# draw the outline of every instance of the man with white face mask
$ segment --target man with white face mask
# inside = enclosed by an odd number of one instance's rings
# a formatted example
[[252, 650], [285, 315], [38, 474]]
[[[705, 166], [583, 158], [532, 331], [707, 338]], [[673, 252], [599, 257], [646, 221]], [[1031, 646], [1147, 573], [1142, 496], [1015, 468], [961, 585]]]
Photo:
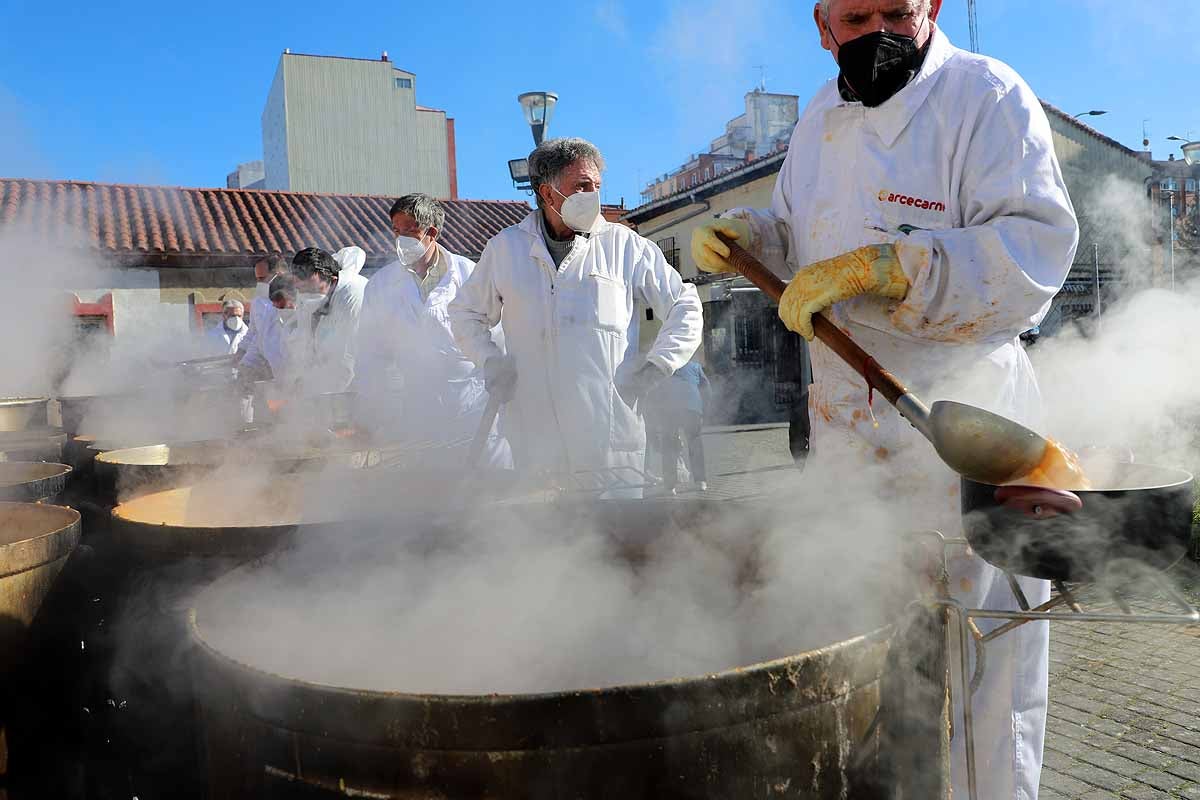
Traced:
[[244, 309], [243, 303], [235, 299], [228, 299], [223, 302], [222, 309], [222, 322], [208, 331], [206, 335], [207, 343], [207, 349], [212, 356], [233, 355], [238, 351], [240, 343], [247, 334], [247, 327], [243, 321]]
[[270, 281], [276, 276], [289, 273], [288, 264], [281, 254], [274, 253], [256, 259], [253, 266], [256, 281], [254, 298], [251, 303], [249, 329], [238, 345], [236, 361], [240, 378], [247, 382], [271, 379], [269, 361], [263, 347], [265, 333], [270, 326], [277, 323], [277, 314], [268, 297]]
[[356, 272], [353, 265], [350, 270], [343, 270], [343, 262], [354, 264], [352, 250], [342, 250], [343, 261], [336, 260], [332, 254], [318, 248], [307, 248], [294, 255], [292, 262], [292, 272], [303, 295], [297, 309], [298, 324], [297, 333], [303, 341], [294, 354], [305, 364], [304, 373], [305, 390], [314, 393], [347, 391], [353, 380], [355, 368], [353, 350], [367, 279]]
[[[819, 91], [797, 123], [769, 210], [735, 209], [694, 231], [691, 251], [701, 270], [728, 272], [728, 248], [716, 234], [734, 238], [790, 284], [779, 306], [786, 326], [812, 340], [812, 314], [822, 311], [926, 401], [957, 398], [1038, 428], [1041, 400], [1033, 370], [1017, 338], [1045, 316], [1073, 261], [1079, 231], [1052, 144], [1050, 126], [1036, 97], [1022, 79], [1003, 63], [954, 48], [936, 23], [942, 0], [822, 0], [813, 11], [822, 46], [833, 54], [841, 73]], [[887, 467], [894, 493], [885, 499], [898, 526], [961, 533], [957, 477], [942, 464], [931, 447], [887, 404], [873, 404], [864, 381], [823, 343], [811, 344], [813, 449], [808, 470], [820, 470], [840, 458]], [[1046, 712], [1048, 633], [1046, 622], [1024, 625], [988, 643], [983, 683], [974, 696], [974, 729], [980, 800], [1035, 799], [1038, 793]], [[1002, 573], [960, 548], [951, 553], [951, 591], [965, 607], [1015, 610], [1018, 604]], [[961, 715], [956, 718], [951, 772], [955, 799], [968, 795]], [[1031, 605], [1048, 600], [1048, 582], [1020, 579]]]
[[[445, 210], [435, 198], [417, 192], [397, 199], [388, 213], [396, 243], [397, 260], [379, 270], [368, 283], [356, 348], [360, 405], [369, 425], [380, 437], [394, 443], [423, 445], [424, 462], [452, 467], [463, 465], [469, 441], [478, 429], [487, 400], [482, 373], [455, 344], [450, 329], [447, 308], [476, 266], [471, 260], [451, 252], [438, 241], [445, 222]], [[511, 468], [508, 446], [494, 423], [480, 463], [491, 468]]]
[[[499, 233], [489, 242], [475, 271], [450, 307], [451, 327], [462, 350], [483, 368], [488, 390], [510, 401], [506, 426], [517, 469], [558, 473], [591, 473], [589, 481], [612, 487], [622, 480], [639, 483], [644, 472], [646, 430], [635, 406], [656, 382], [685, 364], [699, 346], [702, 330], [701, 306], [695, 288], [683, 282], [656, 245], [626, 227], [603, 220], [599, 203], [603, 159], [595, 146], [581, 139], [556, 139], [541, 143], [527, 160], [538, 206], [524, 221]], [[638, 354], [638, 319], [633, 306], [640, 299], [663, 321], [661, 331], [644, 357]], [[500, 323], [508, 353], [496, 345], [490, 329]]]

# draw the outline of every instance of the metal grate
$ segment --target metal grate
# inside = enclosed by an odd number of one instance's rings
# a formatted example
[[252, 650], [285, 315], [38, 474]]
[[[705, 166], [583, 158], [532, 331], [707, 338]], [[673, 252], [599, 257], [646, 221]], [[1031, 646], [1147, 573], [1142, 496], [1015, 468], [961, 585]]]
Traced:
[[677, 245], [675, 236], [670, 236], [655, 242], [662, 252], [667, 262], [676, 270], [680, 271], [680, 251]]

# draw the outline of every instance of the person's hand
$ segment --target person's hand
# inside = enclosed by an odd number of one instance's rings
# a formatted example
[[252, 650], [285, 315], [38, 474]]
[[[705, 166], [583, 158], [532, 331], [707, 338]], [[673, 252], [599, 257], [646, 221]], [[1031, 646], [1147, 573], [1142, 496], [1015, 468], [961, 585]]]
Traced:
[[749, 249], [752, 244], [753, 235], [749, 225], [745, 220], [734, 218], [712, 220], [701, 225], [693, 231], [691, 239], [691, 251], [693, 259], [700, 271], [712, 273], [732, 272], [736, 271], [726, 260], [730, 253], [729, 247], [718, 237], [718, 233], [737, 242], [743, 249]]
[[517, 379], [517, 371], [514, 357], [506, 355], [490, 357], [484, 364], [484, 371], [485, 388], [488, 393], [496, 398], [502, 403], [509, 403], [514, 396]]
[[622, 400], [631, 408], [635, 407], [639, 400], [643, 399], [651, 390], [667, 376], [666, 372], [654, 363], [646, 362], [631, 376], [627, 380], [617, 383], [616, 388]]
[[905, 297], [909, 288], [909, 282], [902, 269], [894, 248], [891, 244], [867, 246], [809, 266], [798, 272], [786, 289], [779, 303], [779, 316], [787, 327], [810, 341], [814, 338], [812, 316], [837, 303], [863, 294], [874, 294], [899, 300]]

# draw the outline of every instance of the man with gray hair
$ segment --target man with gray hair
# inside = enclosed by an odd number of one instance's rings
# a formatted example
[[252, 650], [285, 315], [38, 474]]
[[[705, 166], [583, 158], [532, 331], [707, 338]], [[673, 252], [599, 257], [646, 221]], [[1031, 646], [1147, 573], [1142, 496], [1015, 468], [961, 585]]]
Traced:
[[242, 340], [246, 335], [248, 329], [243, 320], [244, 312], [244, 306], [239, 300], [231, 298], [223, 301], [221, 323], [208, 330], [206, 337], [206, 348], [212, 356], [232, 355], [236, 353]]
[[[956, 49], [936, 24], [942, 0], [821, 0], [812, 10], [821, 45], [832, 53], [841, 73], [818, 92], [798, 121], [768, 209], [735, 209], [693, 231], [692, 255], [701, 270], [730, 272], [725, 236], [749, 250], [790, 283], [780, 303], [780, 317], [790, 329], [813, 339], [812, 316], [822, 311], [925, 399], [955, 399], [983, 407], [1037, 429], [1041, 413], [1037, 381], [1017, 335], [1041, 321], [1071, 267], [1079, 232], [1053, 147], [1050, 126], [1035, 94], [1011, 68], [995, 60]], [[890, 407], [871, 406], [871, 395], [861, 377], [822, 342], [812, 342], [812, 446], [808, 470], [831, 469], [835, 459], [851, 459], [861, 474], [887, 472], [883, 498], [898, 529], [962, 531], [958, 477], [940, 462], [931, 447]], [[979, 799], [1033, 800], [1038, 794], [1047, 704], [1048, 624], [1029, 623], [987, 643], [986, 669], [973, 703]], [[1005, 575], [964, 548], [951, 546], [949, 564], [953, 597], [965, 607], [1016, 610], [1019, 603]], [[968, 796], [963, 726], [955, 724], [952, 763], [954, 798]], [[1020, 585], [1031, 606], [1049, 599], [1048, 582], [1020, 577]]]
[[[694, 286], [684, 283], [656, 245], [623, 225], [607, 222], [601, 214], [600, 191], [604, 160], [595, 146], [580, 138], [543, 141], [527, 160], [538, 207], [521, 222], [500, 232], [488, 243], [475, 272], [450, 307], [452, 331], [462, 350], [484, 369], [487, 391], [509, 402], [507, 423], [517, 469], [565, 474], [586, 472], [604, 488], [644, 475], [645, 429], [636, 405], [654, 384], [688, 362], [700, 343], [702, 327], [701, 305]], [[637, 301], [643, 301], [662, 322], [661, 330], [644, 356], [638, 353]], [[490, 333], [499, 323], [508, 352], [501, 350]]]
[[[474, 262], [447, 249], [440, 241], [446, 214], [440, 201], [418, 192], [396, 199], [389, 212], [397, 259], [379, 270], [367, 285], [357, 343], [360, 405], [370, 428], [393, 443], [408, 443], [435, 446], [422, 448], [427, 458], [444, 458], [445, 466], [462, 465], [467, 442], [477, 429], [487, 401], [482, 374], [455, 344], [449, 325], [447, 307], [475, 268]], [[512, 465], [507, 445], [494, 423], [483, 455], [486, 467], [507, 468]]]

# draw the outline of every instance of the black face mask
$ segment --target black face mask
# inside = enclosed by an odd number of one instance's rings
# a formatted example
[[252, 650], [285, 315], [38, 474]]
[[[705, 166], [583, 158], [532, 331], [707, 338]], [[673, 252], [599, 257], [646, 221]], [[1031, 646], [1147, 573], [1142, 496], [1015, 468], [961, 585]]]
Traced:
[[881, 105], [910, 83], [918, 74], [926, 56], [932, 36], [921, 49], [917, 47], [915, 38], [883, 31], [863, 35], [844, 44], [839, 43], [838, 62], [842, 72], [838, 79], [845, 95], [849, 89], [850, 99], [859, 99], [867, 108]]

